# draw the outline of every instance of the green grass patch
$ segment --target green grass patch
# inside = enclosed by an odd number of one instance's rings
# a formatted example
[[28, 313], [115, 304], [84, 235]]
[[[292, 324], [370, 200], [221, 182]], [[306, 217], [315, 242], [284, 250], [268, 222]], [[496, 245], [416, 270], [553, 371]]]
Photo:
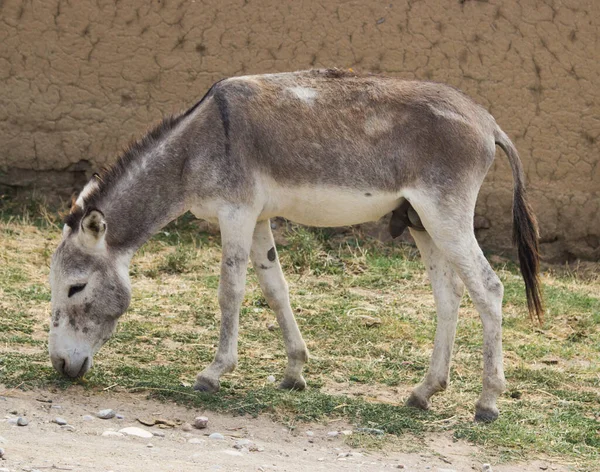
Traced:
[[[285, 423], [342, 418], [361, 427], [380, 429], [394, 435], [446, 431], [472, 442], [503, 459], [524, 459], [540, 453], [576, 464], [577, 470], [591, 470], [599, 459], [600, 390], [600, 283], [599, 278], [549, 270], [542, 275], [547, 311], [545, 324], [539, 327], [528, 320], [522, 279], [513, 263], [495, 264], [505, 287], [504, 351], [508, 390], [500, 399], [501, 418], [492, 425], [473, 424], [474, 404], [481, 390], [482, 342], [481, 323], [468, 296], [462, 302], [449, 390], [434, 397], [432, 411], [420, 412], [401, 406], [413, 385], [420, 381], [428, 368], [435, 330], [435, 307], [425, 271], [413, 247], [364, 239], [357, 232], [349, 236], [332, 231], [288, 226], [278, 250], [290, 287], [292, 308], [312, 356], [304, 371], [309, 388], [304, 392], [281, 392], [267, 381], [268, 375], [280, 380], [286, 365], [284, 344], [274, 316], [260, 292], [254, 271], [248, 271], [247, 294], [241, 310], [238, 370], [223, 377], [221, 392], [211, 396], [191, 390], [196, 374], [212, 360], [218, 342], [219, 316], [217, 296], [220, 254], [219, 237], [202, 232], [199, 223], [188, 214], [165, 227], [135, 255], [131, 268], [133, 299], [114, 336], [95, 357], [95, 366], [81, 383], [91, 390], [113, 386], [196, 407], [249, 415], [268, 414]], [[72, 383], [56, 375], [49, 362], [46, 345], [51, 296], [47, 283], [50, 255], [60, 239], [60, 224], [38, 201], [25, 206], [3, 201], [0, 211], [0, 383], [12, 388], [68, 388]], [[355, 436], [351, 441], [376, 446], [376, 440]]]

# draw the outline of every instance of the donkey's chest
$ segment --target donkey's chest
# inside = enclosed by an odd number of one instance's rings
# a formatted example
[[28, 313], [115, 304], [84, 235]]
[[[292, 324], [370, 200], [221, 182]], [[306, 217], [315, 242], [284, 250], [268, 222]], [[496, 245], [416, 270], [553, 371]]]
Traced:
[[393, 210], [399, 205], [401, 197], [400, 193], [384, 193], [380, 191], [361, 190], [333, 187], [304, 186], [298, 187], [273, 186], [265, 191], [265, 203], [261, 218], [269, 218], [277, 216], [281, 216], [298, 223], [313, 226], [343, 226], [357, 224], [369, 221], [375, 221]]

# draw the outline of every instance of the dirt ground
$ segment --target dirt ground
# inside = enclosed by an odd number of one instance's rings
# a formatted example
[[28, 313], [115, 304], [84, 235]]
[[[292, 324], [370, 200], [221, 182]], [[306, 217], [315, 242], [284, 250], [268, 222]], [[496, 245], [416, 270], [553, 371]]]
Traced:
[[[120, 472], [161, 471], [339, 471], [348, 470], [359, 471], [402, 470], [413, 471], [480, 471], [484, 462], [494, 462], [494, 458], [486, 457], [477, 447], [461, 441], [454, 441], [449, 434], [428, 435], [421, 440], [420, 453], [401, 453], [393, 440], [377, 450], [354, 449], [345, 444], [345, 436], [329, 437], [328, 432], [350, 430], [352, 426], [338, 421], [327, 424], [299, 424], [292, 430], [263, 416], [257, 418], [241, 417], [189, 409], [185, 407], [146, 399], [143, 395], [118, 392], [89, 392], [80, 387], [74, 387], [65, 392], [0, 390], [0, 447], [4, 449], [4, 460], [0, 460], [0, 470], [17, 471], [54, 470]], [[192, 422], [199, 414], [209, 417], [208, 429], [185, 432], [180, 424], [172, 428], [147, 427], [139, 423], [136, 418], [161, 418], [176, 423]], [[538, 460], [528, 463], [493, 465], [494, 472], [569, 471], [570, 467]], [[129, 436], [101, 436], [104, 431], [116, 431], [129, 426], [140, 427], [148, 431], [165, 435], [146, 439]], [[110, 407], [125, 418], [104, 420], [96, 417], [97, 411]], [[71, 431], [52, 422], [57, 417], [64, 418], [75, 430]], [[26, 427], [13, 424], [17, 416], [25, 416], [30, 421]], [[233, 447], [243, 438], [253, 443], [240, 450]], [[208, 439], [208, 435], [214, 432], [223, 433], [225, 440]], [[84, 419], [84, 415], [92, 415], [93, 419]]]

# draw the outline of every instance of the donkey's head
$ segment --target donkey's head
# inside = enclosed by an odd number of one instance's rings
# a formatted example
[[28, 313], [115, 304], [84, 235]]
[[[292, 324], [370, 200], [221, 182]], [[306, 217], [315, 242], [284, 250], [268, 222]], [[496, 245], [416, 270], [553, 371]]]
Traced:
[[110, 337], [114, 330], [118, 319], [128, 307], [131, 293], [128, 272], [129, 258], [112, 250], [107, 245], [105, 239], [107, 225], [103, 215], [98, 209], [84, 212], [76, 206], [75, 215], [65, 227], [63, 231], [63, 238], [52, 259], [50, 274], [50, 282], [52, 293], [52, 312], [49, 341], [49, 351], [53, 367], [61, 373], [70, 377], [82, 376], [92, 365], [93, 356]]

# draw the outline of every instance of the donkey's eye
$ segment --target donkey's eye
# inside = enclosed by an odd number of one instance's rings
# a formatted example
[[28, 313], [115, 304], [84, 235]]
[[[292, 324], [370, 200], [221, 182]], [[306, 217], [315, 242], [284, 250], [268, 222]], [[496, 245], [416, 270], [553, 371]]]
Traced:
[[85, 288], [87, 284], [76, 284], [78, 285], [74, 285], [69, 288], [68, 296], [69, 298], [73, 296], [75, 294], [81, 291]]

